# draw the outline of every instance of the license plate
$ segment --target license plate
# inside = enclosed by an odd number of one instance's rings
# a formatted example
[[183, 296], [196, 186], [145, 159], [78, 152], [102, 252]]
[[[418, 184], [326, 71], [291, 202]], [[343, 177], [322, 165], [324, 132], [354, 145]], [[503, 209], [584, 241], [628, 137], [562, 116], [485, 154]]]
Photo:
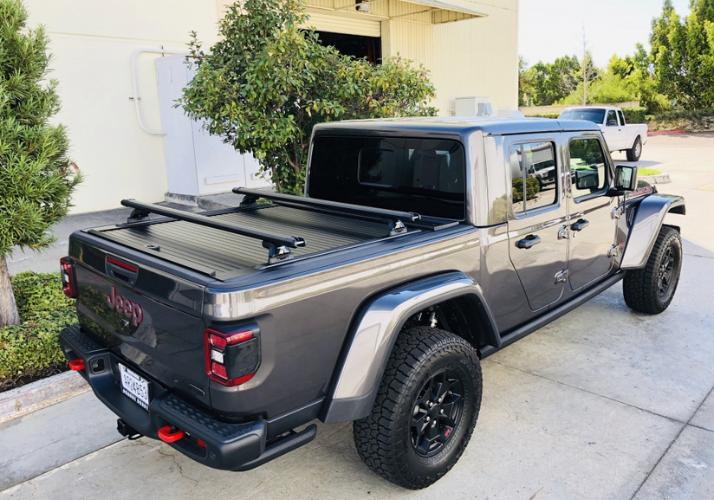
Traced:
[[123, 394], [143, 408], [148, 411], [149, 399], [149, 382], [139, 375], [122, 364], [118, 364], [120, 375]]

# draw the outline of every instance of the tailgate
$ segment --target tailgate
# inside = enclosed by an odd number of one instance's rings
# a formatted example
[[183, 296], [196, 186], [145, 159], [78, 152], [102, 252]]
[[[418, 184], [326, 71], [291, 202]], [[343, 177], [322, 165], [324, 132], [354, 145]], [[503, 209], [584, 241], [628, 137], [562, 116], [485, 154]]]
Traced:
[[209, 405], [209, 381], [205, 373], [203, 336], [204, 324], [201, 315], [203, 288], [174, 276], [138, 264], [124, 257], [83, 243], [78, 245], [76, 241], [71, 246], [79, 252], [71, 252], [78, 263], [74, 266], [78, 292], [77, 309], [80, 325], [115, 353], [160, 383], [193, 400]]

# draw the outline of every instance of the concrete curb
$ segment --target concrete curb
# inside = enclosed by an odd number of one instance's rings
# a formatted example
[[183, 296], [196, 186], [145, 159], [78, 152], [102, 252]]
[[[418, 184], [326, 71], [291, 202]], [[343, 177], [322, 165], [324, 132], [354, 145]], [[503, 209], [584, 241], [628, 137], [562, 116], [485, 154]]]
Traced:
[[644, 180], [650, 184], [666, 184], [671, 182], [669, 174], [662, 174], [651, 176], [644, 176], [640, 177], [640, 180]]
[[28, 414], [88, 391], [90, 387], [79, 374], [70, 371], [42, 379], [15, 389], [0, 393], [0, 424]]
[[648, 132], [648, 136], [652, 136], [673, 135], [684, 135], [688, 133], [688, 131], [684, 129], [667, 129], [663, 130], [660, 130]]

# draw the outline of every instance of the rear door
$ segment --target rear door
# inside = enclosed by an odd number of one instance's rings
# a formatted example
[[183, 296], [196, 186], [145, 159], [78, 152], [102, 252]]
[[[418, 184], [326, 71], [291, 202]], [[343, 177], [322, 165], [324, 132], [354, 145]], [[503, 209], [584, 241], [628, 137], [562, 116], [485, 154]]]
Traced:
[[572, 134], [568, 137], [567, 150], [570, 173], [569, 178], [570, 191], [567, 202], [569, 218], [570, 246], [568, 266], [570, 287], [575, 290], [591, 284], [606, 275], [612, 268], [613, 254], [616, 236], [616, 218], [612, 215], [618, 199], [607, 194], [613, 173], [609, 155], [604, 144], [598, 134], [587, 133], [585, 134]]
[[[557, 159], [557, 136], [519, 136], [503, 140], [507, 162], [507, 181], [512, 186], [508, 224], [509, 242], [509, 256], [518, 276], [531, 309], [536, 311], [556, 302], [562, 295], [566, 279], [567, 249], [566, 208], [562, 193], [562, 166]], [[555, 182], [548, 184], [539, 183], [532, 173], [534, 165], [549, 161], [554, 167]]]

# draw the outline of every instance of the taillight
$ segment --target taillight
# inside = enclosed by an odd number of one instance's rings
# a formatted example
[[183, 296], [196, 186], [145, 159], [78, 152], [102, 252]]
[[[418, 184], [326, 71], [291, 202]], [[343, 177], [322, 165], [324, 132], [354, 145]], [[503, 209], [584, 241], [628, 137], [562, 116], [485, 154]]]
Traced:
[[77, 291], [75, 275], [72, 260], [68, 257], [62, 257], [60, 260], [61, 274], [63, 293], [70, 298], [77, 298]]
[[208, 327], [204, 332], [205, 354], [205, 362], [206, 372], [210, 379], [226, 386], [235, 386], [246, 382], [254, 376], [259, 363], [259, 340], [257, 336], [257, 329], [243, 329], [235, 331], [222, 331]]

